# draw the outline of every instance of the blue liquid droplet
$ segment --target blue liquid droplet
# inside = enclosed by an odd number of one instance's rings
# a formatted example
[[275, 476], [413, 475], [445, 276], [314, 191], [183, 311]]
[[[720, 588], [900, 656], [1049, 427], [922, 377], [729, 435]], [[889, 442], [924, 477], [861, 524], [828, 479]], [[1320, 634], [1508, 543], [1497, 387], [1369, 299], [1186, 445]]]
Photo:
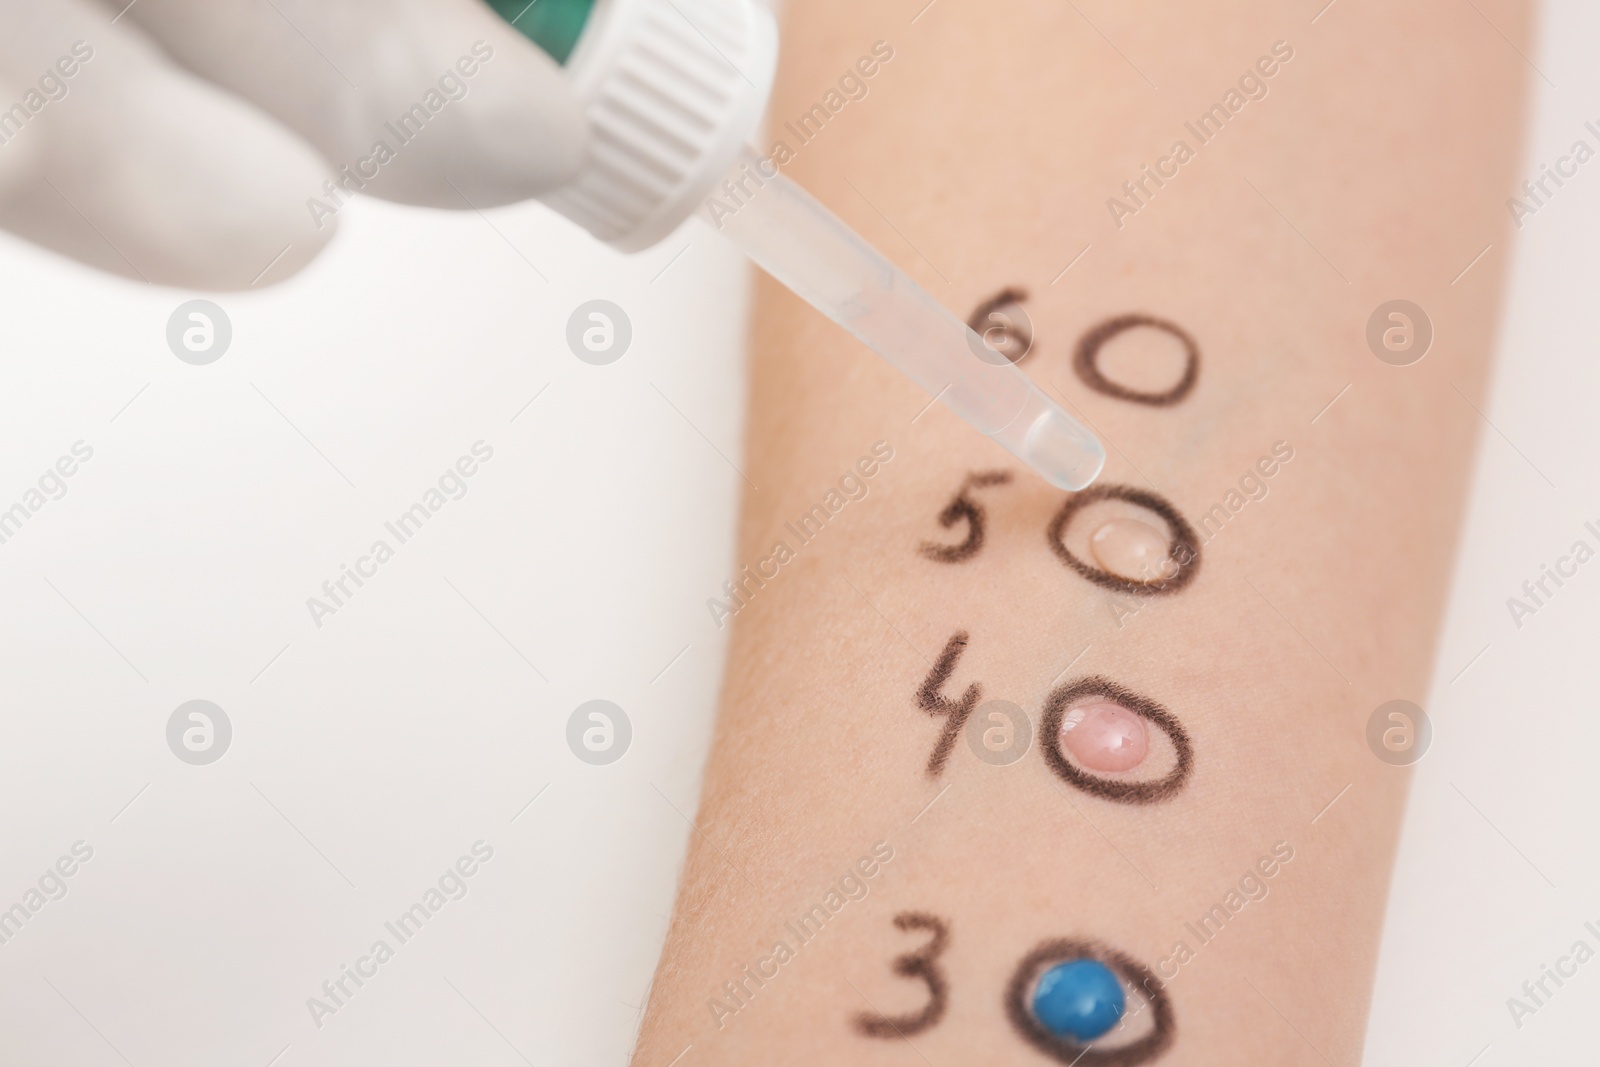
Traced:
[[1103, 1035], [1118, 1023], [1125, 1011], [1126, 999], [1121, 982], [1109, 967], [1094, 959], [1076, 959], [1054, 965], [1041, 975], [1033, 995], [1032, 1010], [1036, 1019], [1053, 1034], [1080, 1042], [1090, 1041]]

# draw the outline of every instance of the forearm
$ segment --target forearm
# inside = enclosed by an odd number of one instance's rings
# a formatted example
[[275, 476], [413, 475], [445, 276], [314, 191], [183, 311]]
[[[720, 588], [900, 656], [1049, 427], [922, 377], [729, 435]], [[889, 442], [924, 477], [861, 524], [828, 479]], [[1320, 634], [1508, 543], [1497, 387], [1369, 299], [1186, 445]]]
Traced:
[[[1087, 507], [1057, 523], [1067, 499], [915, 391], [791, 296], [764, 284], [758, 304], [744, 523], [728, 676], [683, 890], [647, 1014], [637, 1062], [663, 1065], [692, 1043], [692, 1062], [1048, 1062], [1007, 1014], [1006, 993], [1027, 954], [1053, 938], [1098, 942], [1148, 970], [1172, 1014], [1168, 1063], [1357, 1061], [1405, 777], [1367, 749], [1367, 718], [1387, 699], [1424, 700], [1489, 351], [1524, 70], [1515, 53], [1470, 10], [1333, 8], [1313, 26], [1260, 4], [1228, 3], [1119, 24], [1116, 8], [1083, 8], [1116, 50], [1069, 8], [1024, 2], [996, 11], [945, 3], [866, 11], [840, 0], [816, 0], [791, 11], [776, 118], [802, 113], [878, 39], [896, 49], [864, 100], [846, 109], [786, 167], [961, 313], [1008, 284], [1026, 288], [1035, 341], [1023, 368], [1097, 427], [1112, 454], [1101, 483], [1138, 491], [1115, 508], [1168, 535], [1193, 528], [1193, 558], [1159, 588], [1115, 587], [1088, 538], [1113, 514]], [[1104, 395], [1073, 369], [1074, 346], [1100, 323], [1134, 311], [1159, 316], [1193, 339], [1197, 374], [1186, 396], [1161, 406]], [[1085, 696], [1170, 714], [1143, 718], [1150, 754], [1129, 772], [1091, 773], [1057, 728]], [[1363, 343], [1368, 314], [1394, 296], [1426, 307], [1436, 336], [1428, 358], [1403, 369], [1380, 362]], [[1038, 736], [1015, 763], [992, 763], [964, 730], [935, 754], [951, 720], [992, 699], [1018, 704]], [[1188, 126], [1280, 43], [1266, 87], [1204, 142]], [[904, 914], [932, 915], [949, 935], [931, 969], [894, 974], [893, 959], [930, 942], [934, 925]], [[962, 487], [984, 530], [974, 552], [923, 552], [969, 541], [971, 510], [938, 521]], [[1525, 31], [1520, 6], [1490, 12], [1513, 40]], [[1497, 249], [1452, 285], [1459, 270], [1488, 242]], [[827, 921], [795, 922], [822, 903]], [[869, 1020], [897, 1018], [906, 1037]]]

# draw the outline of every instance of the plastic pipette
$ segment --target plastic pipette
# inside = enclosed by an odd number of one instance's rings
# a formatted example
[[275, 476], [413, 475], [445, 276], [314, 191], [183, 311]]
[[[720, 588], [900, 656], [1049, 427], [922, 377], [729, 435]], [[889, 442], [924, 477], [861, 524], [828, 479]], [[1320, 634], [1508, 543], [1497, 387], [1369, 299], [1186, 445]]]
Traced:
[[1058, 488], [1077, 490], [1091, 484], [1105, 462], [1104, 450], [1093, 434], [1035, 386], [1030, 379], [813, 197], [745, 144], [760, 121], [776, 65], [776, 30], [770, 13], [753, 0], [536, 0], [490, 0], [490, 4], [550, 55], [563, 62], [590, 124], [589, 158], [576, 178], [544, 201], [610, 244], [630, 252], [654, 245], [692, 213], [733, 242], [758, 266], [867, 345], [972, 426], [1000, 444]]

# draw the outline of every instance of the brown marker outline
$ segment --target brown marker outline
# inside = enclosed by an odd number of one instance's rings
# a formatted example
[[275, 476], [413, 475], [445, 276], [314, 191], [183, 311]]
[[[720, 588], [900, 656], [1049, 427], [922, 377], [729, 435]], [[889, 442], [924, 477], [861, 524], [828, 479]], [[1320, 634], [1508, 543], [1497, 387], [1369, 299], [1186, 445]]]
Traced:
[[979, 683], [971, 683], [960, 699], [954, 702], [941, 694], [969, 640], [969, 634], [961, 630], [951, 637], [916, 695], [918, 707], [934, 716], [946, 716], [945, 727], [929, 758], [927, 772], [928, 778], [937, 778], [946, 765], [955, 744], [972, 712], [979, 702], [981, 691]]
[[[1115, 591], [1143, 596], [1170, 595], [1187, 586], [1197, 576], [1201, 562], [1199, 541], [1195, 531], [1170, 502], [1156, 494], [1132, 486], [1099, 484], [1069, 496], [1048, 527], [1047, 538], [1055, 554], [1070, 568], [1089, 581]], [[1076, 556], [1064, 545], [1064, 534], [1073, 516], [1087, 505], [1106, 499], [1120, 499], [1150, 510], [1166, 522], [1169, 532], [1168, 558], [1178, 563], [1178, 572], [1171, 577], [1145, 581], [1128, 579], [1090, 565]]]
[[946, 545], [925, 541], [919, 546], [919, 551], [925, 558], [942, 563], [960, 563], [977, 554], [984, 545], [986, 513], [980, 505], [967, 496], [967, 489], [1009, 484], [1012, 480], [1012, 471], [1001, 470], [996, 471], [968, 473], [955, 497], [937, 517], [942, 528], [949, 529], [957, 522], [964, 520], [968, 523], [968, 535], [965, 541], [956, 545]]
[[917, 950], [897, 956], [891, 965], [894, 973], [903, 977], [922, 980], [928, 987], [930, 998], [927, 1004], [916, 1012], [898, 1016], [887, 1016], [875, 1011], [859, 1013], [855, 1018], [856, 1029], [864, 1036], [883, 1039], [912, 1036], [936, 1025], [942, 1018], [948, 1006], [949, 992], [948, 980], [935, 962], [948, 946], [949, 924], [935, 916], [921, 912], [903, 912], [894, 917], [894, 926], [903, 931], [922, 929], [932, 931], [933, 937]]
[[[1022, 1038], [1039, 1051], [1060, 1062], [1088, 1067], [1132, 1067], [1152, 1060], [1169, 1049], [1175, 1035], [1175, 1014], [1162, 982], [1148, 967], [1122, 952], [1093, 941], [1066, 938], [1044, 941], [1021, 960], [1014, 972], [1003, 999], [1007, 1017]], [[1039, 975], [1052, 964], [1080, 958], [1095, 959], [1113, 970], [1127, 985], [1139, 988], [1155, 1014], [1152, 1032], [1135, 1042], [1117, 1048], [1097, 1049], [1053, 1034], [1033, 1016], [1028, 1002]]]
[[[993, 328], [986, 320], [996, 311], [1010, 303], [1020, 307], [1028, 298], [1027, 291], [1018, 287], [1008, 286], [993, 296], [981, 302], [969, 317], [966, 324], [983, 341], [988, 328]], [[1030, 316], [1022, 355], [1013, 360], [1005, 356], [1013, 366], [1019, 364], [1032, 353], [1035, 339]], [[1007, 323], [1008, 333], [1012, 324]], [[994, 349], [999, 355], [1006, 355]], [[984, 341], [985, 347], [991, 347]]]
[[[1051, 693], [1045, 703], [1040, 726], [1041, 750], [1050, 769], [1069, 784], [1083, 791], [1117, 803], [1152, 804], [1168, 800], [1184, 788], [1193, 770], [1193, 745], [1177, 717], [1159, 703], [1102, 676], [1090, 676], [1063, 684]], [[1085, 696], [1104, 697], [1160, 727], [1172, 742], [1177, 754], [1176, 767], [1165, 777], [1151, 781], [1111, 780], [1091, 774], [1072, 763], [1061, 750], [1061, 725], [1065, 713]]]
[[[1157, 407], [1172, 406], [1182, 401], [1193, 389], [1198, 379], [1199, 365], [1199, 351], [1196, 342], [1186, 331], [1172, 322], [1142, 313], [1132, 313], [1112, 318], [1090, 329], [1079, 339], [1074, 355], [1073, 368], [1078, 377], [1091, 389], [1116, 399]], [[1184, 373], [1176, 385], [1166, 392], [1150, 393], [1134, 390], [1106, 378], [1098, 366], [1098, 353], [1105, 343], [1120, 333], [1142, 326], [1147, 326], [1167, 332], [1178, 338], [1185, 348], [1186, 360]]]

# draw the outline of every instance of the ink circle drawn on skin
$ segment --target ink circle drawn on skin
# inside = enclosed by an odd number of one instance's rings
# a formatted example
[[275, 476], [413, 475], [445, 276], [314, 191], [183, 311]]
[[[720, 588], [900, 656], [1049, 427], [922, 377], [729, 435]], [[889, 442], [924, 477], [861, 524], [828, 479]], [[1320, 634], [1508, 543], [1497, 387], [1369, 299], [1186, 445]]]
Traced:
[[[1112, 398], [1157, 407], [1173, 406], [1186, 398], [1197, 382], [1199, 370], [1199, 351], [1196, 342], [1186, 331], [1172, 322], [1142, 313], [1133, 313], [1112, 318], [1092, 328], [1079, 339], [1072, 364], [1078, 377], [1092, 389]], [[1119, 334], [1140, 327], [1153, 328], [1172, 335], [1182, 344], [1185, 355], [1185, 368], [1177, 383], [1166, 391], [1153, 393], [1133, 389], [1108, 379], [1099, 368], [1099, 353], [1104, 345]]]
[[[1117, 803], [1152, 804], [1168, 800], [1183, 789], [1193, 770], [1193, 745], [1178, 718], [1159, 703], [1106, 678], [1091, 676], [1066, 683], [1052, 692], [1044, 705], [1040, 726], [1041, 750], [1050, 769], [1070, 785], [1085, 792]], [[1164, 778], [1142, 781], [1105, 778], [1090, 773], [1076, 765], [1062, 751], [1061, 728], [1064, 716], [1075, 706], [1089, 702], [1086, 698], [1098, 698], [1120, 705], [1159, 728], [1168, 737], [1176, 753], [1175, 766]]]
[[[1177, 592], [1192, 582], [1200, 567], [1200, 547], [1195, 531], [1170, 503], [1158, 495], [1130, 486], [1100, 484], [1069, 496], [1050, 524], [1047, 534], [1052, 550], [1070, 568], [1089, 581], [1114, 591], [1144, 596], [1165, 595]], [[1168, 558], [1178, 564], [1177, 572], [1170, 577], [1144, 581], [1125, 578], [1092, 565], [1066, 548], [1064, 537], [1074, 516], [1088, 505], [1110, 499], [1121, 500], [1149, 510], [1166, 522], [1169, 534]]]
[[[1032, 350], [1034, 335], [1031, 319], [1021, 305], [1029, 294], [1020, 288], [1008, 287], [979, 304], [967, 321], [967, 325], [980, 340], [974, 354], [986, 362], [999, 365], [1020, 363]], [[994, 344], [991, 334], [1000, 334], [1001, 344]]]
[[[1005, 991], [1004, 1002], [1008, 1019], [1021, 1037], [1037, 1050], [1059, 1062], [1087, 1067], [1132, 1067], [1152, 1061], [1170, 1047], [1175, 1033], [1174, 1010], [1161, 982], [1150, 969], [1124, 953], [1090, 940], [1056, 939], [1041, 943], [1019, 962]], [[1042, 974], [1056, 964], [1084, 958], [1101, 962], [1148, 1002], [1154, 1020], [1150, 1033], [1126, 1045], [1100, 1049], [1056, 1034], [1037, 1019], [1031, 1009], [1034, 991]]]

